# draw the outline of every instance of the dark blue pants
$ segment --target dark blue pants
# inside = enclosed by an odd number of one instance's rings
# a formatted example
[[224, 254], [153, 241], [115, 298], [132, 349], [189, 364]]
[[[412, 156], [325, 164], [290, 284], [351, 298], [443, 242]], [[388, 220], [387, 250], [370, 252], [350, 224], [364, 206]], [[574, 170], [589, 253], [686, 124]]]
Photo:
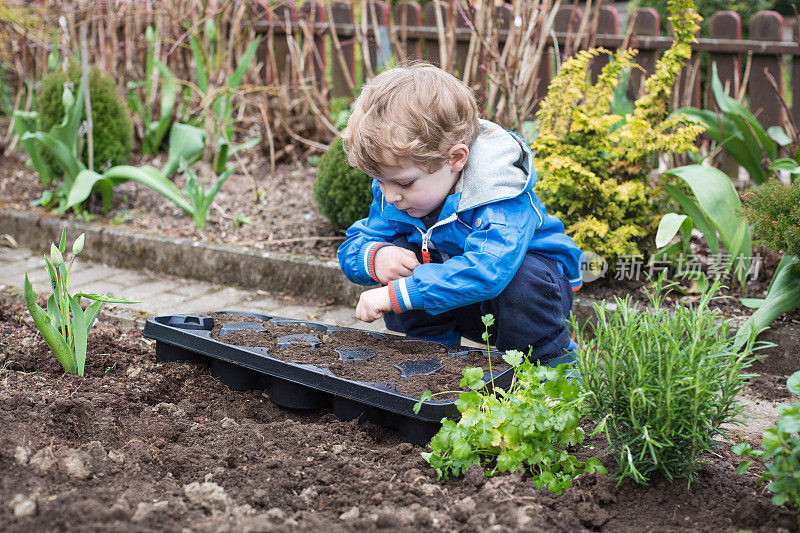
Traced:
[[[413, 336], [458, 344], [461, 336], [477, 342], [483, 342], [482, 335], [485, 329], [480, 317], [486, 314], [493, 314], [496, 323], [489, 329], [490, 343], [502, 351], [517, 349], [527, 355], [530, 346], [536, 358], [563, 354], [570, 344], [568, 320], [573, 303], [573, 292], [567, 277], [560, 273], [556, 260], [539, 254], [529, 252], [509, 284], [496, 298], [458, 308], [436, 315], [432, 315], [422, 310], [412, 310], [397, 314], [390, 312], [384, 313], [385, 326], [390, 330]], [[405, 238], [399, 238], [393, 244], [416, 252], [420, 263], [422, 259], [419, 247], [409, 243]]]

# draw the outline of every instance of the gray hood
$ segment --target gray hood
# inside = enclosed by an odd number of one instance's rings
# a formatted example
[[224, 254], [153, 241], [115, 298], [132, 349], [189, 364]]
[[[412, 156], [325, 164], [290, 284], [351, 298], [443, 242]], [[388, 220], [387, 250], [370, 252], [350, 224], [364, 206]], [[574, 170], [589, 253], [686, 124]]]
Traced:
[[467, 162], [455, 187], [455, 193], [461, 193], [458, 208], [459, 212], [493, 201], [515, 197], [527, 190], [532, 188], [535, 183], [535, 173], [532, 166], [533, 157], [529, 150], [524, 150], [516, 137], [495, 123], [485, 120], [480, 120], [481, 129], [478, 138], [471, 144]]

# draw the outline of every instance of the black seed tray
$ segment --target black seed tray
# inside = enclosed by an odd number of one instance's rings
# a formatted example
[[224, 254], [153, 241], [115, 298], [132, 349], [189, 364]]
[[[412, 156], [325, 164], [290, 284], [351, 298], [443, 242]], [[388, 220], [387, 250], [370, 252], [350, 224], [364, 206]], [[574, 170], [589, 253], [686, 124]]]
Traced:
[[[269, 389], [270, 400], [281, 406], [296, 409], [317, 409], [331, 407], [338, 418], [345, 421], [359, 419], [398, 429], [402, 439], [413, 444], [425, 444], [439, 430], [441, 418], [458, 418], [459, 414], [454, 402], [426, 401], [417, 415], [412, 408], [419, 398], [411, 398], [396, 392], [394, 383], [374, 383], [353, 381], [336, 376], [326, 368], [308, 364], [292, 363], [271, 357], [267, 348], [232, 345], [210, 338], [214, 322], [212, 317], [196, 315], [168, 315], [148, 318], [143, 329], [143, 336], [156, 340], [156, 356], [159, 361], [180, 361], [210, 364], [212, 375], [233, 390]], [[323, 333], [348, 330], [396, 339], [400, 343], [416, 339], [254, 313], [233, 311], [223, 311], [220, 313], [253, 316], [264, 322], [278, 324], [304, 324]], [[433, 373], [442, 368], [440, 359], [428, 361], [409, 361], [396, 365], [402, 378], [412, 375]], [[278, 340], [278, 348], [299, 343], [315, 350], [321, 339], [313, 334], [286, 336]], [[375, 353], [357, 346], [339, 349], [341, 359], [355, 361], [374, 357]], [[463, 346], [440, 343], [451, 357], [465, 357], [471, 351], [487, 351]], [[510, 368], [493, 374], [496, 386], [508, 387], [514, 370]], [[231, 323], [224, 326], [220, 332], [222, 337], [225, 330], [264, 328], [255, 323]], [[549, 366], [574, 361], [569, 354], [541, 362]]]

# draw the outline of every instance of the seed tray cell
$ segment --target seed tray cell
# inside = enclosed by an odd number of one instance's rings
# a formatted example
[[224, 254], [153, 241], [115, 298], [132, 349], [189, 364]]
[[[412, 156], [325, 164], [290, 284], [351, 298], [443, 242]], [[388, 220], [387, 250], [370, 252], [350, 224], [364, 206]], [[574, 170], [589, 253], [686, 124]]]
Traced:
[[[271, 356], [268, 347], [241, 346], [224, 342], [224, 336], [235, 331], [267, 331], [259, 322], [234, 322], [225, 324], [220, 330], [217, 339], [211, 338], [215, 320], [210, 316], [190, 315], [168, 315], [147, 318], [142, 335], [156, 341], [156, 358], [161, 361], [180, 361], [209, 364], [212, 376], [234, 390], [268, 389], [271, 401], [281, 406], [294, 409], [317, 409], [330, 407], [338, 418], [346, 421], [356, 419], [398, 429], [402, 439], [415, 444], [425, 444], [439, 430], [441, 418], [457, 418], [459, 414], [454, 401], [425, 401], [417, 415], [413, 411], [413, 405], [419, 400], [396, 392], [395, 383], [374, 383], [347, 379], [334, 375], [326, 366], [289, 362]], [[377, 333], [356, 329], [248, 312], [223, 311], [218, 314], [250, 316], [263, 322], [276, 325], [299, 324], [312, 328], [310, 333], [284, 336], [277, 339], [275, 350], [283, 350], [289, 347], [315, 350], [320, 346], [323, 335], [339, 331], [352, 331], [378, 338], [394, 339], [398, 342], [418, 342], [424, 340]], [[423, 361], [408, 361], [395, 365], [402, 379], [411, 376], [437, 373], [443, 366], [441, 357], [466, 357], [470, 352], [480, 351], [486, 357], [486, 350], [436, 342], [446, 350], [446, 354]], [[371, 349], [358, 346], [343, 346], [336, 349], [339, 359], [347, 364], [355, 364], [372, 359], [379, 354]], [[496, 386], [506, 387], [511, 383], [513, 368], [493, 373]], [[570, 353], [541, 362], [550, 366], [573, 361]]]

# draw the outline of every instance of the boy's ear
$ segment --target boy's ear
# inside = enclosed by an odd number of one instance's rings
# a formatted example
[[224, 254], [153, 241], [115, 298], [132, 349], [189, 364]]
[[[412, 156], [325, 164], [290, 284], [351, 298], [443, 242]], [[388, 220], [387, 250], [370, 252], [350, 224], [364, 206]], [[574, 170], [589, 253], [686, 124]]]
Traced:
[[450, 160], [451, 172], [460, 172], [466, 164], [469, 153], [469, 147], [462, 143], [453, 146], [448, 152]]

